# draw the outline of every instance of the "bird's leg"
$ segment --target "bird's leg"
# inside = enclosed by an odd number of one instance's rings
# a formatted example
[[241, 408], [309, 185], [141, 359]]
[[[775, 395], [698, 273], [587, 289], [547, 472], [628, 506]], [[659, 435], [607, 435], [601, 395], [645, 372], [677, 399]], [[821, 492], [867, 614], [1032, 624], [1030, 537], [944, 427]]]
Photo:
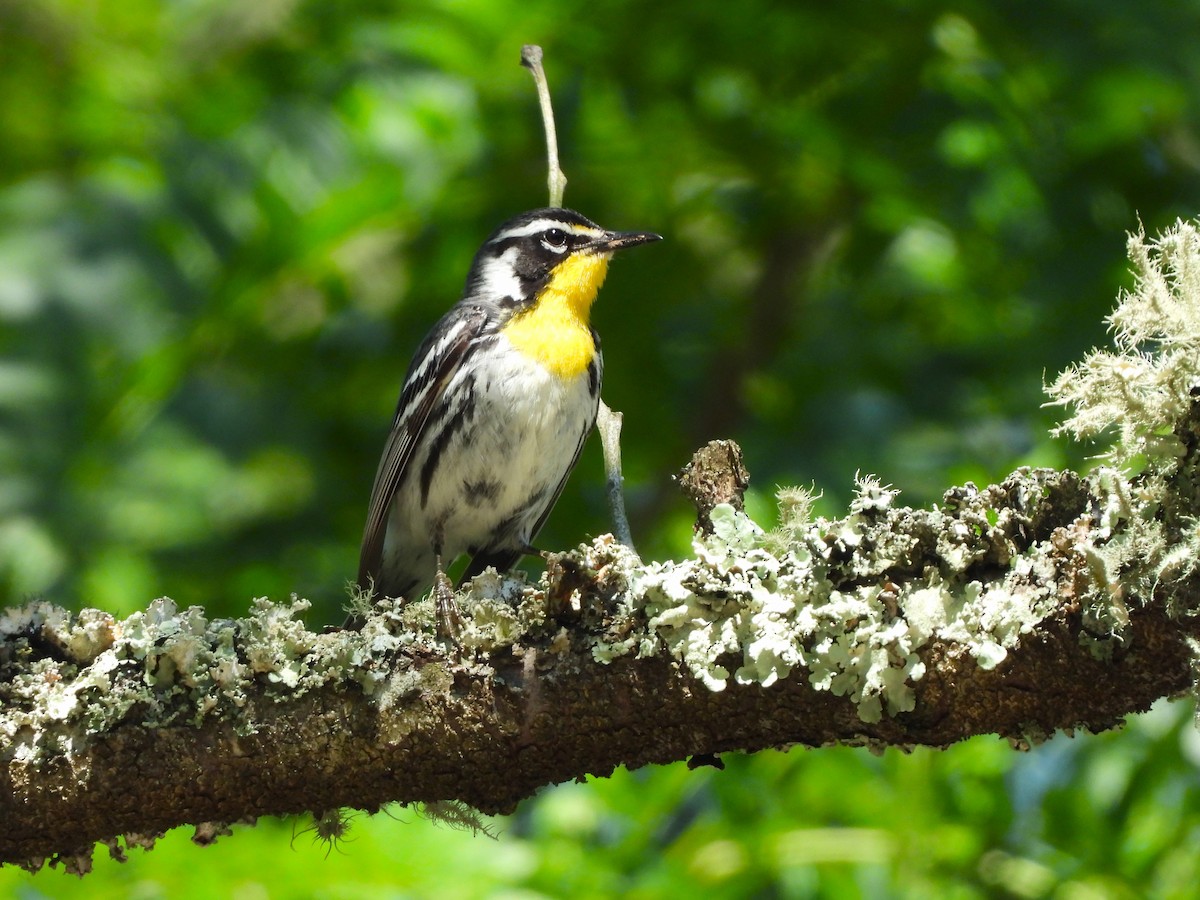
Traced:
[[436, 552], [437, 570], [433, 584], [432, 595], [434, 600], [437, 631], [439, 636], [448, 639], [457, 645], [462, 626], [462, 619], [455, 600], [453, 585], [443, 569], [441, 552]]

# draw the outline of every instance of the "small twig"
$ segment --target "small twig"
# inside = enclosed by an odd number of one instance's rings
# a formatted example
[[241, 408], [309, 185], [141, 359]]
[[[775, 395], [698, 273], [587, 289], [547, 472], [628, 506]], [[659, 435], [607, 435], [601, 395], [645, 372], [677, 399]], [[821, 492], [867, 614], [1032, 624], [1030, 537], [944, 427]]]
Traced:
[[606, 485], [614, 522], [614, 532], [620, 543], [635, 551], [623, 497], [623, 478], [621, 464], [620, 436], [623, 414], [612, 410], [601, 399], [598, 410], [597, 425], [601, 438], [606, 472]]
[[[601, 400], [599, 404], [597, 426], [601, 436], [606, 472], [606, 484], [613, 520], [614, 533], [620, 542], [634, 551], [631, 533], [623, 499], [623, 477], [621, 469], [620, 437], [622, 414], [612, 410]], [[538, 91], [547, 146], [548, 168], [549, 206], [561, 208], [567, 179], [560, 166], [554, 117], [549, 89], [542, 64], [543, 52], [539, 45], [526, 45], [522, 47], [521, 64], [531, 71]]]
[[539, 45], [526, 45], [522, 47], [521, 64], [531, 71], [536, 85], [540, 103], [547, 146], [548, 168], [549, 206], [561, 208], [567, 179], [561, 168], [559, 161], [555, 123], [548, 84], [542, 64], [543, 52]]

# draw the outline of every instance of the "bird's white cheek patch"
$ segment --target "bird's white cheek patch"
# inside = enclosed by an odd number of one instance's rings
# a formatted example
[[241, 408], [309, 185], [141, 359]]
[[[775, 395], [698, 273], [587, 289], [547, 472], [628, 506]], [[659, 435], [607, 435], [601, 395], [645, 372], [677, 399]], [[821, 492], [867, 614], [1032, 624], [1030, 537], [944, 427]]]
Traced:
[[479, 293], [483, 296], [499, 299], [505, 297], [522, 299], [522, 285], [514, 270], [515, 263], [520, 251], [518, 247], [511, 247], [498, 257], [491, 258], [485, 261], [482, 268], [481, 289]]

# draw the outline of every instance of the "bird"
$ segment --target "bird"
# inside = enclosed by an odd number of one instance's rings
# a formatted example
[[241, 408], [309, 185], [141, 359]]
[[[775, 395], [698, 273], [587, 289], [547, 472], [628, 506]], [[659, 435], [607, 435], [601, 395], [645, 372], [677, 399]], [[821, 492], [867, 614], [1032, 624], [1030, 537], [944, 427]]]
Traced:
[[[361, 546], [357, 583], [361, 596], [417, 599], [432, 585], [438, 598], [439, 631], [454, 631], [443, 619], [455, 617], [445, 567], [465, 553], [471, 557], [459, 585], [491, 566], [506, 572], [525, 554], [537, 552], [532, 543], [553, 508], [597, 419], [603, 368], [600, 338], [590, 323], [590, 312], [614, 253], [662, 239], [656, 232], [606, 230], [579, 213], [565, 208], [542, 208], [518, 214], [502, 224], [485, 240], [473, 259], [462, 296], [424, 337], [411, 360], [373, 484]], [[352, 611], [345, 628], [362, 627], [362, 615]]]

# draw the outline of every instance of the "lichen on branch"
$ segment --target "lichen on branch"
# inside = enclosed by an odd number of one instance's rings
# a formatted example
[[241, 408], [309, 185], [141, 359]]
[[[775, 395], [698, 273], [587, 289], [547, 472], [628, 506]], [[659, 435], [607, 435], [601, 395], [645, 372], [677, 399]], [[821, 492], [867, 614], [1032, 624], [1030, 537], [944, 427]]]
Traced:
[[1061, 430], [1085, 438], [1116, 429], [1111, 463], [1088, 474], [1021, 468], [996, 485], [951, 487], [934, 509], [907, 509], [879, 478], [861, 477], [846, 516], [814, 518], [805, 492], [783, 491], [780, 528], [767, 533], [730, 503], [709, 504], [690, 559], [645, 564], [609, 535], [550, 558], [540, 582], [484, 572], [458, 598], [465, 622], [455, 644], [439, 637], [431, 601], [377, 601], [361, 631], [310, 631], [300, 619], [307, 603], [255, 601], [244, 619], [214, 619], [161, 598], [123, 621], [93, 609], [74, 615], [40, 601], [0, 614], [0, 859], [38, 868], [48, 857], [82, 873], [98, 840], [118, 855], [176, 824], [193, 823], [202, 842], [224, 832], [226, 823], [266, 814], [455, 800], [503, 813], [544, 785], [627, 766], [790, 744], [947, 745], [971, 735], [996, 732], [1022, 746], [1066, 727], [1104, 728], [1194, 684], [1200, 593], [1200, 409], [1194, 393], [1200, 361], [1200, 235], [1182, 222], [1157, 241], [1130, 240], [1138, 281], [1113, 314], [1116, 350], [1094, 353], [1050, 387], [1051, 397], [1074, 411]]
[[1109, 452], [1115, 463], [1125, 466], [1141, 457], [1171, 467], [1184, 451], [1175, 427], [1194, 401], [1196, 388], [1200, 383], [1200, 231], [1195, 223], [1179, 220], [1161, 236], [1149, 241], [1142, 229], [1129, 237], [1128, 247], [1135, 274], [1134, 289], [1120, 293], [1116, 310], [1107, 318], [1114, 333], [1114, 350], [1093, 350], [1082, 362], [1067, 369], [1047, 389], [1052, 403], [1070, 408], [1072, 413], [1055, 431], [1086, 440], [1111, 430], [1118, 432]]

